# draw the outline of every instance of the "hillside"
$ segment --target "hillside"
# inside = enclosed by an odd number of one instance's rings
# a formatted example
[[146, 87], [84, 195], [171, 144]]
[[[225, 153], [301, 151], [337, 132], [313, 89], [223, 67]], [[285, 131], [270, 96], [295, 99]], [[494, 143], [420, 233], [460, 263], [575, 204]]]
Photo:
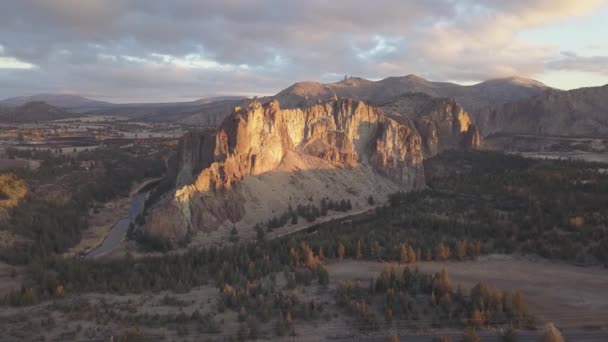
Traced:
[[608, 136], [608, 85], [600, 87], [582, 88], [568, 91], [548, 90], [536, 96], [486, 110], [478, 116], [477, 121], [484, 135], [499, 133], [532, 134], [541, 135], [603, 137]]
[[62, 109], [55, 107], [43, 102], [28, 102], [28, 103], [12, 108], [4, 107], [0, 107], [0, 122], [11, 123], [27, 123], [45, 121], [49, 121], [77, 117], [77, 114], [70, 113]]

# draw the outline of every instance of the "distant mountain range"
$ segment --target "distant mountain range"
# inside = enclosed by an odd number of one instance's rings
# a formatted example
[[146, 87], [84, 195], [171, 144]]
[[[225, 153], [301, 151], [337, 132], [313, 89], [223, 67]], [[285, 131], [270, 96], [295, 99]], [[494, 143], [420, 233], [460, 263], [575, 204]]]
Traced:
[[[557, 90], [531, 79], [516, 77], [495, 79], [467, 86], [446, 82], [432, 82], [414, 75], [400, 77], [391, 77], [376, 81], [353, 77], [334, 83], [298, 82], [274, 95], [255, 99], [262, 103], [278, 100], [282, 108], [307, 108], [318, 103], [340, 98], [360, 100], [377, 107], [387, 106], [406, 94], [423, 93], [436, 98], [452, 98], [468, 113], [483, 136], [495, 133], [536, 134], [575, 136], [608, 136], [608, 86], [585, 88], [568, 91]], [[82, 113], [124, 116], [137, 120], [178, 122], [216, 127], [236, 107], [247, 107], [254, 99], [238, 96], [225, 96], [208, 98], [187, 102], [117, 104], [89, 99], [77, 95], [39, 94], [31, 96], [17, 97], [0, 101], [0, 107], [16, 107], [31, 101], [44, 102], [58, 109], [49, 111], [49, 118], [56, 118], [65, 111]], [[5, 119], [11, 116], [13, 123], [21, 109], [8, 114], [5, 108]], [[45, 116], [40, 113], [36, 116], [30, 115], [21, 121], [27, 122], [35, 118], [41, 119]]]
[[29, 102], [44, 102], [52, 106], [75, 112], [82, 113], [92, 111], [97, 111], [106, 109], [127, 108], [158, 108], [179, 107], [198, 106], [214, 102], [229, 100], [239, 100], [246, 97], [240, 96], [222, 96], [203, 98], [195, 101], [181, 102], [151, 103], [132, 103], [120, 104], [95, 100], [90, 99], [76, 94], [54, 94], [47, 93], [43, 94], [37, 94], [29, 96], [22, 96], [9, 98], [0, 101], [0, 106], [9, 107], [15, 107], [23, 105]]
[[494, 79], [469, 86], [465, 86], [447, 82], [432, 82], [414, 75], [409, 75], [402, 77], [391, 77], [376, 81], [353, 77], [336, 83], [323, 84], [314, 82], [304, 82], [296, 83], [274, 96], [285, 107], [297, 107], [321, 100], [328, 100], [335, 96], [352, 98], [369, 102], [373, 104], [379, 104], [391, 101], [402, 94], [415, 92], [424, 93], [434, 97], [445, 97], [454, 99], [470, 112], [474, 112], [484, 107], [502, 104], [536, 95], [549, 88], [545, 85], [535, 80], [517, 77]]
[[9, 123], [27, 123], [45, 121], [49, 121], [81, 116], [50, 105], [44, 102], [34, 101], [13, 107], [0, 107], [0, 122]]
[[[273, 96], [263, 97], [257, 100], [264, 103], [275, 99], [279, 101], [282, 108], [304, 108], [336, 98], [350, 98], [364, 101], [373, 105], [382, 105], [392, 101], [403, 94], [414, 93], [423, 93], [434, 97], [453, 98], [474, 116], [483, 109], [490, 106], [500, 105], [539, 94], [544, 91], [551, 88], [535, 80], [518, 77], [503, 78], [490, 80], [469, 86], [465, 86], [447, 82], [432, 82], [414, 75], [399, 77], [391, 77], [376, 81], [372, 81], [356, 77], [352, 77], [339, 82], [325, 84], [316, 82], [300, 82], [296, 83]], [[216, 119], [218, 111], [226, 115], [231, 111], [232, 107], [246, 105], [252, 100], [224, 101], [224, 108], [218, 108], [216, 103], [211, 111], [201, 107], [201, 112], [183, 118], [182, 122], [193, 123], [202, 123], [208, 121], [210, 115]]]
[[0, 106], [11, 107], [15, 107], [23, 105], [29, 102], [44, 102], [55, 107], [73, 110], [85, 110], [89, 109], [105, 108], [113, 106], [114, 104], [107, 102], [99, 101], [86, 98], [78, 95], [64, 94], [35, 94], [37, 95], [13, 97], [0, 101]]

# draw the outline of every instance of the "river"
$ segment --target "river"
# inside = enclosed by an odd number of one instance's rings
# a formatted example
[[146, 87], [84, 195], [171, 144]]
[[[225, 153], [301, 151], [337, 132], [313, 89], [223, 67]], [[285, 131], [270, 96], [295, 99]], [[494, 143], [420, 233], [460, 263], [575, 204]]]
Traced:
[[92, 259], [109, 253], [115, 250], [125, 238], [130, 224], [135, 221], [136, 217], [142, 212], [147, 193], [148, 192], [142, 192], [140, 193], [136, 193], [132, 198], [128, 216], [127, 218], [123, 218], [116, 222], [102, 243], [90, 252], [86, 254], [85, 258]]

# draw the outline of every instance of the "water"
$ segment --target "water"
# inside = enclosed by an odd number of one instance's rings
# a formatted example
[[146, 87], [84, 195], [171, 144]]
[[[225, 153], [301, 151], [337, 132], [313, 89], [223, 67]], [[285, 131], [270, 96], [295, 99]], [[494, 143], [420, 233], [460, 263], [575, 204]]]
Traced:
[[141, 193], [135, 194], [132, 198], [131, 206], [129, 212], [128, 217], [120, 220], [112, 227], [109, 233], [101, 244], [86, 255], [86, 258], [95, 258], [111, 252], [116, 249], [125, 238], [130, 225], [142, 211], [147, 193]]

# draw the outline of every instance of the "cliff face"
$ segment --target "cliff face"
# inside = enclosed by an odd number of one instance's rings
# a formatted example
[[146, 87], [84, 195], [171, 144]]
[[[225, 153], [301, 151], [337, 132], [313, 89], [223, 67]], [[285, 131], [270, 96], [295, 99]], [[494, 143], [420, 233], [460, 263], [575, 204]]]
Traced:
[[[413, 124], [408, 118], [388, 115], [362, 102], [351, 100], [335, 100], [308, 108], [283, 110], [276, 100], [263, 105], [258, 102], [251, 103], [248, 108], [236, 108], [233, 114], [227, 117], [214, 134], [188, 134], [182, 139], [176, 191], [171, 201], [153, 210], [145, 227], [150, 233], [173, 239], [180, 239], [188, 232], [212, 230], [228, 222], [236, 224], [244, 220], [250, 224], [256, 221], [251, 212], [258, 212], [257, 222], [269, 220], [268, 214], [286, 209], [289, 204], [295, 206], [308, 197], [356, 196], [365, 200], [367, 195], [386, 196], [389, 192], [419, 189], [425, 185], [422, 164], [423, 155], [421, 140]], [[271, 189], [280, 185], [279, 193], [265, 194]], [[285, 208], [271, 208], [274, 204]]]
[[480, 146], [481, 140], [479, 133], [470, 116], [455, 100], [448, 98], [435, 98], [422, 93], [411, 93], [400, 96], [393, 100], [380, 106], [384, 111], [411, 119], [420, 135], [422, 140], [425, 157], [431, 157], [446, 149], [453, 148], [476, 148]]
[[313, 156], [337, 167], [354, 167], [361, 163], [369, 163], [380, 173], [409, 187], [417, 187], [420, 180], [408, 178], [411, 170], [421, 163], [420, 140], [409, 120], [385, 116], [378, 110], [361, 102], [346, 99], [314, 106], [306, 110], [294, 109], [282, 110], [277, 100], [264, 105], [254, 101], [248, 108], [237, 108], [232, 116], [226, 118], [214, 136], [189, 134], [182, 141], [182, 158], [183, 164], [178, 184], [183, 185], [188, 181], [187, 174], [196, 174], [198, 169], [203, 171], [194, 180], [195, 189], [200, 192], [230, 188], [245, 176], [263, 174], [277, 169], [288, 151]]

